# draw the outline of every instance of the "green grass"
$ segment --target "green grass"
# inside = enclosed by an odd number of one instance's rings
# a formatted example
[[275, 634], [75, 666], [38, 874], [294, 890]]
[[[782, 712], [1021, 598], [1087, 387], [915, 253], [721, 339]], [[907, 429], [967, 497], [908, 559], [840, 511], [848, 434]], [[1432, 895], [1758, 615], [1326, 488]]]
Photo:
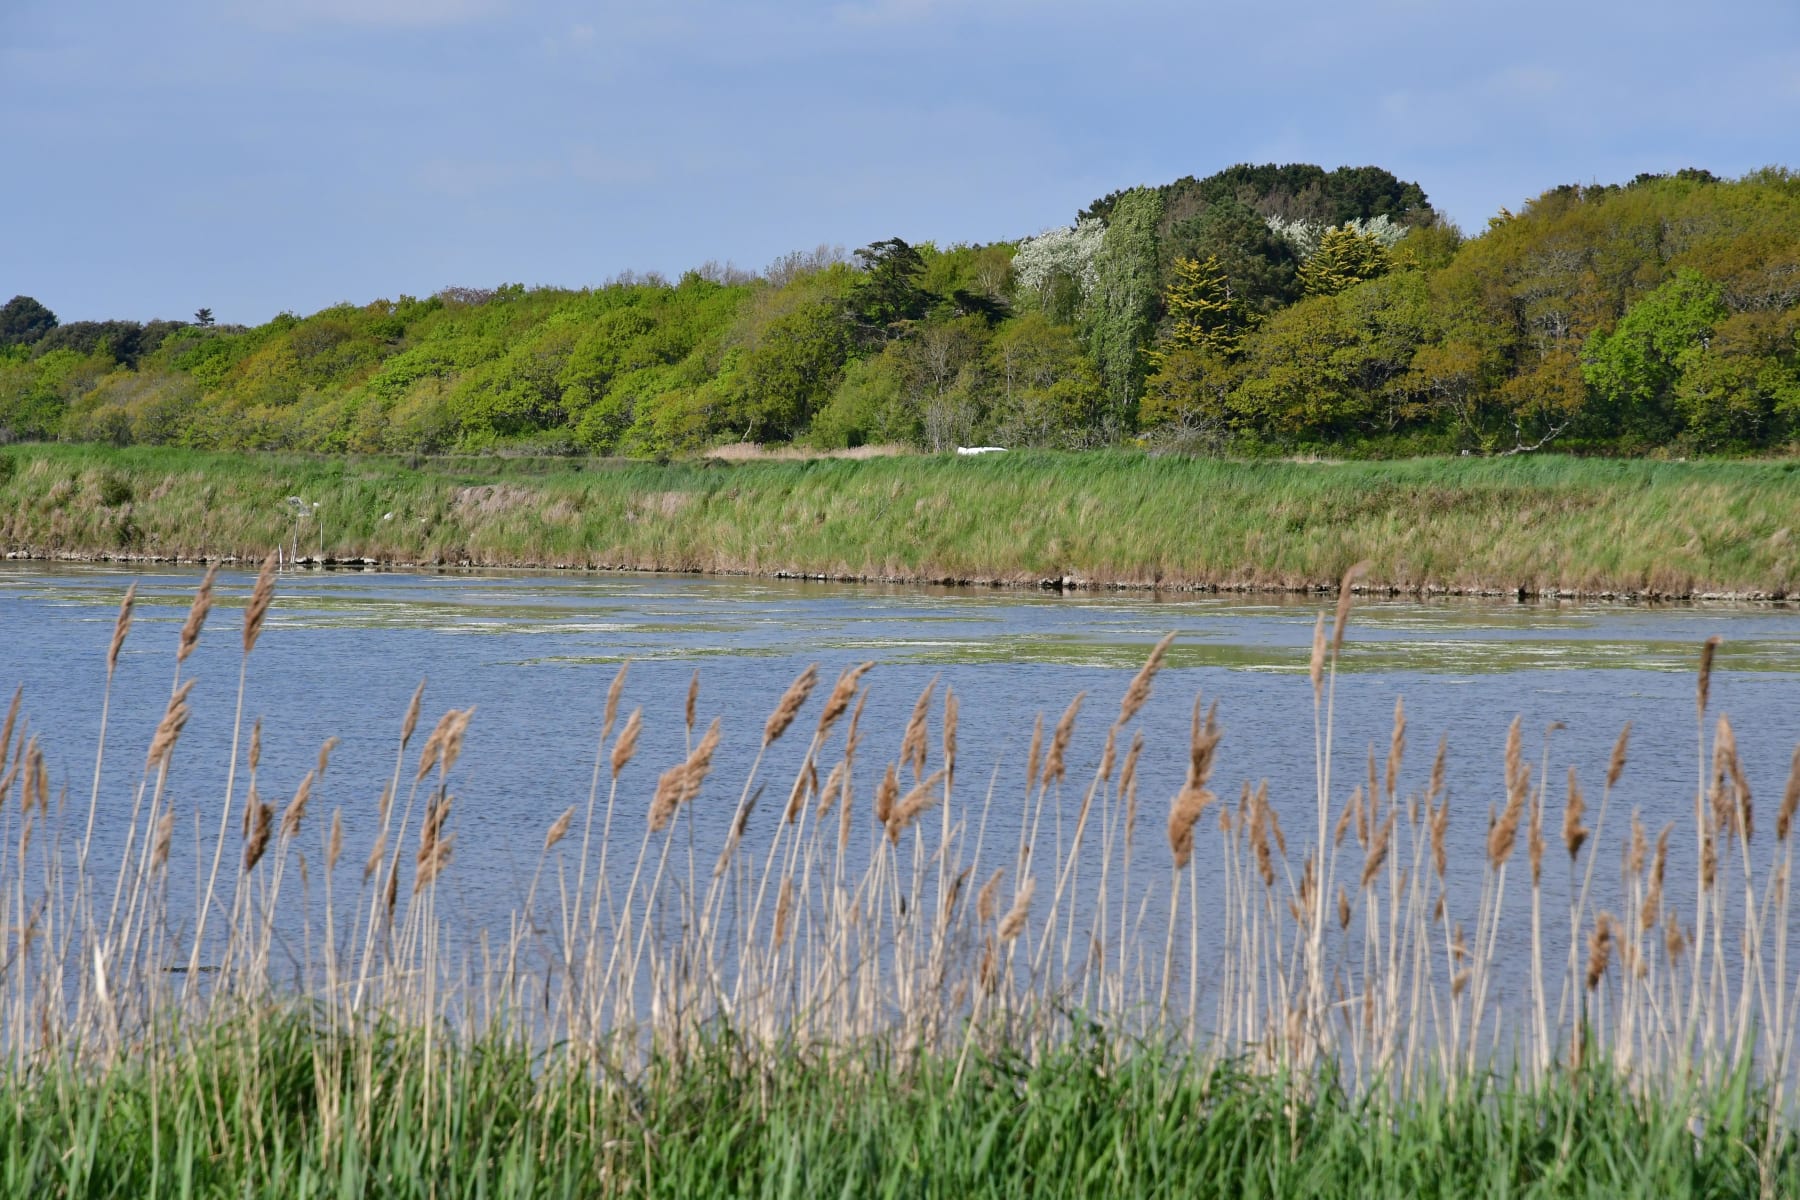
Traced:
[[1276, 1079], [1223, 1066], [1206, 1070], [1142, 1046], [1121, 1056], [1100, 1044], [1072, 1045], [1038, 1059], [981, 1056], [957, 1078], [948, 1059], [758, 1057], [717, 1039], [624, 1084], [498, 1038], [426, 1059], [420, 1036], [383, 1030], [336, 1038], [304, 1020], [262, 1015], [218, 1027], [184, 1053], [154, 1052], [95, 1076], [56, 1068], [0, 1082], [0, 1186], [7, 1195], [54, 1196], [833, 1196], [1530, 1197], [1796, 1195], [1800, 1156], [1741, 1075], [1707, 1095], [1636, 1097], [1605, 1071], [1564, 1073], [1540, 1085], [1473, 1078], [1396, 1103], [1376, 1095], [1354, 1100], [1328, 1084], [1302, 1095]]
[[[1415, 589], [1694, 595], [1708, 593], [1790, 595], [1800, 588], [1800, 462], [1655, 462], [1536, 457], [1360, 463], [1231, 462], [1124, 454], [1021, 453], [978, 459], [916, 457], [737, 464], [481, 459], [417, 461], [211, 454], [164, 449], [22, 446], [0, 450], [0, 549], [43, 555], [263, 556], [278, 540], [305, 555], [483, 566], [603, 567], [1028, 584], [1070, 576], [1092, 584], [1290, 588], [1330, 586], [1353, 561], [1370, 560], [1369, 583]], [[296, 524], [287, 496], [321, 507]]]

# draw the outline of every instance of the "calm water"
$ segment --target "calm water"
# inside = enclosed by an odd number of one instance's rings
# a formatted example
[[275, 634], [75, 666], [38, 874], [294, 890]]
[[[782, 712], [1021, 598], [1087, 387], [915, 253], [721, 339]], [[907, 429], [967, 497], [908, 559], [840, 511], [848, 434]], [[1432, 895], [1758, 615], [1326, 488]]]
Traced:
[[[977, 810], [991, 779], [997, 780], [986, 838], [1007, 859], [1017, 842], [1023, 765], [1034, 713], [1052, 723], [1076, 692], [1088, 693], [1069, 776], [1086, 779], [1130, 676], [1158, 636], [1180, 634], [1140, 723], [1149, 744], [1140, 771], [1146, 816], [1138, 857], [1165, 866], [1160, 824], [1184, 770], [1189, 712], [1196, 694], [1217, 702], [1225, 733], [1212, 786], [1234, 796], [1240, 781], [1265, 779], [1292, 837], [1310, 825], [1313, 767], [1307, 658], [1316, 603], [1199, 598], [1087, 597], [630, 575], [297, 573], [283, 576], [268, 625], [252, 659], [246, 715], [265, 719], [262, 791], [278, 803], [290, 794], [329, 735], [343, 739], [311, 807], [313, 840], [342, 806], [349, 835], [342, 872], [354, 887], [405, 706], [421, 677], [427, 678], [424, 729], [446, 708], [478, 705], [456, 776], [458, 848], [439, 911], [465, 914], [471, 926], [498, 920], [521, 899], [549, 822], [586, 796], [603, 696], [620, 661], [632, 660], [624, 711], [641, 704], [647, 724], [620, 818], [622, 842], [635, 849], [654, 776], [684, 754], [682, 711], [691, 673], [701, 670], [700, 724], [721, 717], [725, 739], [695, 813], [701, 841], [718, 846], [770, 706], [795, 673], [816, 661], [824, 690], [841, 667], [872, 659], [859, 804], [897, 745], [917, 693], [936, 676], [960, 697], [959, 803]], [[1691, 821], [1695, 773], [1693, 671], [1702, 639], [1722, 634], [1712, 703], [1732, 718], [1766, 833], [1800, 732], [1800, 612], [1784, 607], [1647, 608], [1445, 602], [1364, 603], [1355, 609], [1338, 692], [1338, 800], [1362, 777], [1369, 743], [1385, 756], [1396, 695], [1404, 695], [1410, 722], [1405, 788], [1421, 790], [1440, 735], [1449, 738], [1454, 853], [1476, 882], [1488, 806], [1502, 799], [1501, 757], [1507, 723], [1524, 714], [1528, 760], [1538, 764], [1551, 722], [1552, 824], [1560, 816], [1562, 774], [1574, 764], [1594, 799], [1620, 725], [1634, 723], [1629, 769], [1601, 844], [1600, 887], [1609, 889], [1631, 806], [1654, 832], [1666, 820]], [[122, 827], [148, 740], [168, 695], [176, 638], [199, 571], [26, 568], [0, 568], [0, 685], [23, 684], [26, 711], [72, 797], [87, 797], [107, 647], [119, 598], [130, 579], [139, 582], [137, 621], [118, 667], [100, 828]], [[186, 672], [198, 680], [171, 782], [190, 845], [198, 813], [216, 814], [227, 762], [247, 574], [220, 576], [220, 603]], [[771, 793], [787, 788], [820, 701], [816, 696], [796, 731], [770, 754]], [[1678, 823], [1668, 893], [1690, 896], [1693, 860]], [[1196, 861], [1209, 870], [1210, 829]]]

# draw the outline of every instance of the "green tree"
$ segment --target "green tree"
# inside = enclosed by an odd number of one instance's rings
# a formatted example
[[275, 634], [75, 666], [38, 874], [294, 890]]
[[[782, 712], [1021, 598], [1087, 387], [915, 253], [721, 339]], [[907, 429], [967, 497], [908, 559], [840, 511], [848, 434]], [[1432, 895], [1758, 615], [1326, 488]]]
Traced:
[[1031, 312], [1007, 323], [989, 343], [987, 362], [992, 398], [988, 428], [992, 440], [1002, 445], [1070, 448], [1086, 444], [1098, 426], [1103, 392], [1097, 372], [1083, 354], [1072, 329], [1054, 322], [1041, 312]]
[[852, 293], [852, 304], [863, 326], [872, 333], [890, 337], [905, 322], [922, 317], [931, 299], [917, 282], [926, 269], [924, 258], [918, 249], [896, 236], [861, 248], [854, 252], [863, 272]]
[[56, 327], [58, 322], [54, 313], [32, 297], [16, 295], [0, 308], [0, 350], [15, 345], [31, 344]]
[[1109, 441], [1133, 429], [1145, 371], [1144, 350], [1155, 324], [1159, 296], [1157, 282], [1158, 245], [1157, 232], [1163, 205], [1156, 191], [1142, 187], [1126, 193], [1112, 207], [1111, 216], [1095, 262], [1095, 286], [1082, 311], [1090, 354], [1102, 378], [1106, 400], [1101, 433]]
[[1326, 231], [1321, 237], [1317, 249], [1299, 269], [1298, 276], [1303, 291], [1309, 296], [1333, 296], [1359, 283], [1377, 278], [1386, 273], [1390, 266], [1390, 253], [1375, 236], [1346, 227], [1338, 227]]
[[1604, 415], [1615, 433], [1631, 428], [1663, 433], [1678, 423], [1673, 394], [1684, 372], [1701, 358], [1715, 327], [1729, 315], [1717, 285], [1697, 272], [1686, 268], [1630, 306], [1611, 333], [1596, 330], [1587, 340], [1581, 358], [1581, 376], [1602, 400]]
[[759, 343], [743, 357], [733, 391], [735, 399], [730, 411], [741, 424], [744, 438], [755, 441], [790, 440], [804, 430], [816, 410], [833, 395], [851, 348], [841, 309], [834, 301], [801, 306], [770, 323]]
[[1268, 313], [1291, 302], [1299, 296], [1295, 277], [1299, 261], [1290, 243], [1275, 233], [1259, 213], [1238, 200], [1222, 200], [1209, 205], [1198, 214], [1173, 223], [1161, 246], [1165, 280], [1173, 278], [1174, 264], [1184, 257], [1200, 261], [1214, 258], [1247, 309], [1257, 313]]

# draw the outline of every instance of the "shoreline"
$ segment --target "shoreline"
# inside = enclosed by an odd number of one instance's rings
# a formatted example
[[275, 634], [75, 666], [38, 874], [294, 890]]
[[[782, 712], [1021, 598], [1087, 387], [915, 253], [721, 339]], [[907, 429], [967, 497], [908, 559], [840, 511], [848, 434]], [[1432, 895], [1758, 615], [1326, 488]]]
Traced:
[[[417, 574], [498, 571], [541, 573], [654, 574], [827, 583], [850, 586], [928, 587], [1050, 593], [1112, 593], [1287, 597], [1335, 597], [1340, 586], [1326, 583], [1289, 585], [1194, 581], [1160, 582], [1070, 577], [1030, 579], [920, 575], [880, 576], [784, 570], [760, 570], [601, 563], [383, 560], [351, 554], [343, 556], [303, 556], [288, 561], [289, 569]], [[1352, 595], [1372, 599], [1463, 599], [1510, 600], [1519, 603], [1571, 601], [1625, 606], [1646, 605], [1749, 604], [1786, 608], [1800, 603], [1800, 597], [1785, 591], [1691, 591], [1682, 593], [1516, 587], [1409, 585], [1362, 581], [1350, 586]], [[212, 563], [254, 569], [260, 560], [252, 556], [62, 551], [41, 553], [27, 548], [0, 553], [0, 561], [38, 564], [206, 566]]]

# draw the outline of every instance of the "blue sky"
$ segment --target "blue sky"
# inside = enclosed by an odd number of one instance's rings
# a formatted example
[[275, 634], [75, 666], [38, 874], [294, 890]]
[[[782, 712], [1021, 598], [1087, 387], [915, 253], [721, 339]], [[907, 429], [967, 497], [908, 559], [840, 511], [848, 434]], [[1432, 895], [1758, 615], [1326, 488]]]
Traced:
[[1730, 175], [1776, 161], [1800, 168], [1800, 7], [1791, 0], [1723, 3], [1370, 0], [1362, 4], [875, 0], [786, 4], [585, 0], [0, 0], [0, 295], [33, 294], [65, 319], [184, 317], [203, 304], [232, 322], [461, 284], [593, 284], [627, 268], [674, 273], [712, 258], [757, 268], [789, 249], [883, 239], [989, 241], [1064, 223], [1097, 194], [1251, 160], [1381, 165], [1422, 184], [1436, 205], [1473, 233], [1494, 212], [1561, 182], [1607, 182], [1692, 164]]

